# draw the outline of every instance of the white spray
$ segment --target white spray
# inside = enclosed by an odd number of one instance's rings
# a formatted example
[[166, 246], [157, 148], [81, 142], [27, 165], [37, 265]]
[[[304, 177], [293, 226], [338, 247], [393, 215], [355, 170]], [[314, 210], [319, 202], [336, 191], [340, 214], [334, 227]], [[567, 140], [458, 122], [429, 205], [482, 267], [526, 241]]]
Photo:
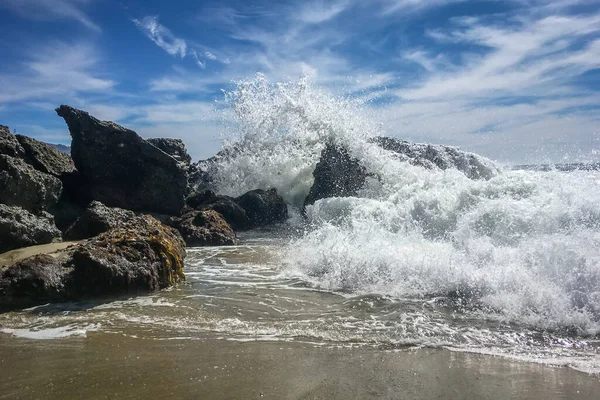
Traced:
[[441, 170], [414, 166], [368, 141], [381, 133], [378, 126], [365, 117], [357, 103], [336, 98], [314, 89], [305, 81], [272, 85], [260, 76], [254, 80], [242, 83], [227, 96], [239, 121], [241, 134], [234, 139], [239, 149], [237, 156], [220, 160], [214, 177], [217, 190], [234, 196], [255, 188], [276, 187], [290, 205], [301, 205], [312, 184], [312, 172], [327, 139], [343, 146], [379, 179], [369, 179], [358, 197], [322, 199], [306, 209], [310, 228], [306, 234], [285, 248], [285, 274], [300, 276], [322, 289], [385, 294], [400, 298], [425, 298], [452, 293], [462, 295], [475, 305], [478, 316], [545, 329], [575, 328], [582, 334], [600, 333], [600, 187], [597, 173], [578, 171], [573, 173], [505, 171], [488, 180], [471, 180], [455, 169]]

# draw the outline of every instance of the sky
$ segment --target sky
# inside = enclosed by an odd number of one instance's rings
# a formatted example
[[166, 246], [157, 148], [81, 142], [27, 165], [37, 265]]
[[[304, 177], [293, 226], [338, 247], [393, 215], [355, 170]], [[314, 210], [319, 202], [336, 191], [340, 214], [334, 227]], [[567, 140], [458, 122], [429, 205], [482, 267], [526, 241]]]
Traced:
[[214, 110], [226, 90], [231, 90], [236, 82], [263, 73], [271, 83], [308, 78], [317, 89], [364, 102], [365, 113], [381, 126], [382, 134], [415, 141], [455, 145], [508, 164], [555, 162], [600, 162], [600, 0], [339, 0], [323, 1], [211, 0], [197, 1], [175, 0], [0, 0], [0, 124], [47, 142], [69, 144], [70, 138], [65, 123], [53, 111], [61, 103], [84, 109], [100, 119], [116, 121], [146, 137], [174, 137], [183, 139], [194, 159], [206, 158], [218, 151], [224, 126]]

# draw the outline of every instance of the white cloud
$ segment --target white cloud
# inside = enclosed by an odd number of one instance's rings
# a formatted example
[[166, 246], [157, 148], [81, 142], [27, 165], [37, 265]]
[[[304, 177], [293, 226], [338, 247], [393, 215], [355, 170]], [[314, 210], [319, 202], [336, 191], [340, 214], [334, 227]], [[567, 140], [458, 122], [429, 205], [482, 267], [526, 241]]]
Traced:
[[97, 31], [101, 31], [100, 27], [95, 23], [88, 16], [83, 9], [94, 0], [5, 0], [0, 2], [0, 8], [7, 8], [17, 13], [22, 17], [37, 20], [57, 20], [70, 19], [75, 20], [92, 30]]
[[80, 93], [101, 93], [110, 91], [116, 84], [113, 80], [105, 78], [98, 68], [99, 61], [95, 50], [90, 44], [80, 43], [51, 42], [32, 50], [18, 72], [6, 73], [0, 73], [0, 80], [2, 88], [0, 92], [0, 103], [14, 102], [33, 99], [42, 99], [46, 101], [61, 96], [74, 96]]
[[421, 141], [453, 144], [511, 163], [535, 162], [599, 161], [599, 156], [589, 151], [600, 144], [599, 119], [594, 112], [600, 104], [600, 96], [593, 86], [585, 87], [576, 83], [583, 73], [600, 68], [600, 12], [574, 15], [556, 13], [557, 7], [549, 7], [550, 2], [540, 1], [537, 6], [510, 17], [505, 15], [502, 24], [488, 23], [485, 18], [456, 18], [454, 27], [427, 32], [426, 36], [445, 46], [435, 46], [441, 52], [433, 57], [422, 48], [404, 50], [403, 58], [424, 67], [420, 78], [409, 82], [408, 86], [393, 92], [401, 100], [381, 105], [379, 117], [390, 134]]
[[382, 9], [384, 14], [402, 13], [406, 13], [425, 10], [425, 9], [443, 5], [453, 3], [458, 3], [466, 0], [374, 0], [377, 2], [381, 3]]
[[195, 50], [193, 50], [190, 52], [196, 63], [200, 68], [205, 69], [207, 64], [199, 59]]
[[441, 54], [439, 54], [435, 57], [430, 57], [426, 51], [420, 50], [412, 50], [404, 53], [402, 57], [406, 60], [416, 63], [429, 72], [433, 72], [437, 70], [441, 67], [447, 67], [449, 63], [446, 58]]
[[[518, 26], [486, 26], [475, 20], [465, 28], [449, 32], [436, 32], [433, 37], [443, 40], [452, 40], [458, 43], [475, 44], [484, 46], [492, 50], [483, 56], [471, 57], [472, 62], [457, 66], [458, 72], [434, 74], [420, 87], [403, 91], [400, 96], [411, 99], [421, 99], [448, 96], [456, 97], [477, 95], [494, 97], [500, 95], [524, 93], [526, 88], [537, 88], [536, 93], [543, 92], [538, 86], [564, 82], [566, 78], [572, 78], [590, 69], [600, 67], [598, 55], [598, 45], [594, 40], [582, 49], [571, 49], [574, 45], [586, 39], [589, 34], [600, 31], [600, 14], [587, 17], [569, 17], [549, 16], [539, 20], [522, 20]], [[422, 64], [432, 63], [432, 60], [423, 59], [420, 53]]]
[[297, 18], [304, 23], [313, 24], [322, 23], [336, 17], [350, 5], [350, 1], [327, 1], [319, 0], [317, 1], [307, 2], [302, 5], [297, 15]]
[[187, 44], [185, 40], [177, 37], [167, 28], [159, 23], [157, 17], [153, 16], [147, 16], [140, 20], [134, 18], [133, 21], [144, 34], [155, 43], [169, 54], [176, 56], [185, 57], [187, 52]]
[[211, 60], [217, 60], [217, 56], [216, 56], [212, 53], [208, 51], [206, 52], [205, 53], [205, 57]]
[[198, 73], [189, 71], [183, 68], [178, 67], [174, 67], [171, 73], [158, 79], [154, 79], [150, 81], [150, 91], [157, 92], [200, 93], [209, 93], [208, 85], [226, 85], [231, 81], [225, 77], [218, 75], [209, 75], [202, 72]]

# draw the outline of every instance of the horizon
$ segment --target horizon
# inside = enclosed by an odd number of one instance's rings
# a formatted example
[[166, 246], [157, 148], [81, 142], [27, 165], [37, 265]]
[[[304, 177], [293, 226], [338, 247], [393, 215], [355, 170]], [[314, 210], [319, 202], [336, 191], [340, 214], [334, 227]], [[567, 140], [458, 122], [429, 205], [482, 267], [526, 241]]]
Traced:
[[456, 146], [506, 164], [583, 163], [600, 162], [600, 4], [591, 0], [515, 0], [511, 1], [423, 0], [374, 0], [367, 5], [357, 0], [264, 2], [208, 1], [193, 6], [185, 2], [84, 0], [0, 0], [0, 21], [6, 33], [0, 41], [0, 50], [9, 61], [0, 66], [0, 123], [43, 142], [70, 144], [68, 128], [53, 110], [62, 103], [79, 108], [102, 120], [113, 120], [145, 137], [173, 137], [182, 139], [195, 160], [207, 158], [220, 150], [220, 134], [226, 125], [215, 108], [224, 91], [234, 88], [233, 82], [264, 74], [271, 83], [308, 78], [315, 88], [362, 102], [366, 118], [382, 126], [382, 134], [407, 140]]

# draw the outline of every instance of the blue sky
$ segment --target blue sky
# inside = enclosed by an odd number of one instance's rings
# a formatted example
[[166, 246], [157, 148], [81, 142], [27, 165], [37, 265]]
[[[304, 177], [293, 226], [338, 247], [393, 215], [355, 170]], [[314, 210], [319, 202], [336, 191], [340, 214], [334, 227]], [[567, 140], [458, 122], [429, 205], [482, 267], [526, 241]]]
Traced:
[[516, 163], [529, 162], [600, 161], [600, 3], [596, 0], [515, 0], [511, 1], [425, 0], [244, 1], [0, 0], [0, 55], [0, 123], [47, 142], [68, 143], [70, 139], [65, 124], [53, 111], [61, 103], [83, 108], [102, 119], [113, 120], [138, 131], [143, 137], [182, 137], [196, 160], [217, 152], [222, 126], [214, 111], [215, 101], [222, 99], [222, 89], [230, 89], [233, 82], [261, 72], [272, 82], [294, 80], [306, 74], [315, 85], [338, 95], [363, 99], [370, 117], [382, 124], [383, 133], [412, 140], [456, 145], [503, 162]]

